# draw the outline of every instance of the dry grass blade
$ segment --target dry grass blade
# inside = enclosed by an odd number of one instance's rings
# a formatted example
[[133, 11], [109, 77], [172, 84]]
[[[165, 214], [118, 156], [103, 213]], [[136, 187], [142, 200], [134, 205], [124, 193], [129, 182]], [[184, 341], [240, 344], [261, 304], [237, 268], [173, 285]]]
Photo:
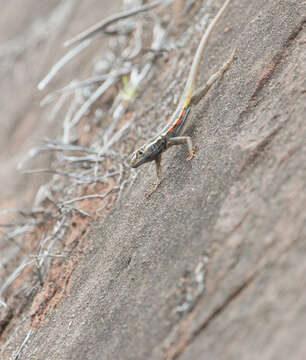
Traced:
[[94, 25], [88, 29], [79, 34], [70, 40], [66, 41], [63, 46], [70, 46], [80, 41], [91, 38], [102, 32], [110, 25], [118, 21], [135, 15], [152, 9], [161, 5], [168, 5], [173, 0], [160, 0], [152, 3], [140, 6], [136, 8], [118, 13], [111, 16], [105, 19]]
[[86, 113], [93, 103], [97, 101], [109, 88], [115, 82], [115, 78], [113, 77], [109, 77], [92, 95], [81, 107], [77, 113], [76, 113], [71, 122], [70, 127], [75, 126]]
[[27, 334], [23, 342], [20, 346], [15, 356], [14, 355], [14, 360], [18, 360], [21, 353], [24, 347], [28, 341], [31, 335], [32, 335], [33, 329], [34, 328], [30, 328], [30, 329]]
[[[129, 121], [120, 128], [113, 136], [110, 140], [105, 143], [99, 155], [106, 153], [110, 147], [112, 147], [116, 142], [120, 140], [124, 133], [130, 126], [133, 122], [134, 121], [134, 117], [132, 117]], [[107, 139], [107, 137], [104, 138]]]
[[3, 294], [7, 287], [11, 285], [11, 284], [20, 274], [24, 269], [26, 266], [34, 264], [35, 261], [33, 260], [29, 261], [29, 258], [27, 257], [14, 271], [5, 281], [3, 284], [0, 288], [0, 296], [1, 298]]
[[94, 84], [102, 82], [108, 79], [109, 78], [118, 78], [129, 73], [130, 69], [123, 69], [120, 71], [114, 71], [108, 74], [98, 75], [90, 77], [84, 80], [71, 82], [70, 84], [62, 88], [50, 93], [44, 97], [42, 101], [40, 103], [41, 106], [48, 104], [53, 101], [56, 97], [62, 94], [72, 92], [76, 90], [77, 89], [90, 86]]
[[43, 90], [46, 86], [58, 72], [59, 70], [73, 58], [90, 45], [91, 41], [92, 40], [85, 40], [85, 41], [81, 43], [77, 46], [71, 50], [63, 57], [52, 67], [50, 71], [40, 83], [39, 82], [38, 88], [39, 90]]
[[117, 186], [116, 186], [111, 189], [103, 194], [96, 194], [88, 195], [72, 199], [64, 202], [64, 206], [65, 205], [78, 201], [81, 201], [87, 199], [98, 198], [103, 199], [108, 196], [111, 192], [116, 191], [120, 188]]
[[4, 234], [4, 239], [7, 241], [9, 241], [22, 250], [24, 250], [23, 249], [22, 245], [18, 243], [15, 239], [16, 238], [21, 235], [28, 232], [32, 231], [33, 229], [34, 224], [24, 224], [26, 225], [18, 226], [16, 227], [14, 231]]
[[0, 298], [0, 305], [6, 308], [7, 308], [7, 304], [2, 300]]
[[58, 140], [50, 139], [46, 137], [44, 137], [43, 140], [48, 143], [49, 143], [48, 148], [57, 151], [74, 151], [83, 152], [91, 154], [98, 154], [98, 152], [87, 147], [83, 146], [74, 145], [70, 144], [66, 144], [59, 141]]

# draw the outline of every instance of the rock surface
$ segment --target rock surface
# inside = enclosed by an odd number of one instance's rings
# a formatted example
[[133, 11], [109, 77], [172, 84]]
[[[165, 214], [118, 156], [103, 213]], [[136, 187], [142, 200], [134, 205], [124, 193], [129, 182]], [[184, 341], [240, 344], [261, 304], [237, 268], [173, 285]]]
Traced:
[[241, 1], [233, 0], [211, 39], [199, 77], [202, 81], [228, 57], [234, 47], [238, 47], [238, 56], [232, 67], [193, 111], [193, 138], [200, 148], [192, 162], [186, 162], [185, 148], [170, 149], [163, 158], [164, 183], [148, 200], [143, 195], [156, 178], [153, 166], [143, 166], [131, 192], [122, 201], [122, 207], [113, 210], [103, 222], [91, 227], [89, 244], [84, 259], [72, 276], [71, 292], [45, 323], [35, 332], [22, 352], [22, 359], [74, 360], [117, 359], [289, 359], [305, 358], [306, 302], [306, 261], [306, 161], [306, 38], [305, 5], [299, 0]]

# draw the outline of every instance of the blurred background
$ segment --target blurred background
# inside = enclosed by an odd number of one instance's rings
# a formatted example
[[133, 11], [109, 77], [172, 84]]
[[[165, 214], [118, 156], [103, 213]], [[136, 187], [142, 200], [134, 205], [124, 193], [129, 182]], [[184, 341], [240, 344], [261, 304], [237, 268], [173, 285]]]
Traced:
[[[73, 59], [68, 66], [64, 67], [50, 83], [46, 91], [39, 91], [37, 87], [39, 83], [50, 70], [53, 65], [68, 51], [63, 45], [64, 41], [69, 39], [73, 36], [101, 19], [101, 11], [105, 17], [109, 15], [119, 8], [120, 0], [106, 1], [90, 0], [86, 1], [74, 0], [53, 0], [47, 1], [27, 0], [22, 3], [22, 8], [19, 0], [12, 0], [1, 5], [0, 28], [0, 163], [0, 209], [17, 208], [31, 205], [36, 192], [39, 185], [45, 182], [48, 176], [26, 176], [16, 169], [31, 149], [41, 143], [42, 137], [47, 136], [52, 139], [59, 131], [60, 117], [65, 113], [65, 105], [57, 114], [49, 107], [41, 107], [40, 102], [46, 93], [68, 84], [72, 78], [83, 78], [91, 72], [93, 61], [93, 54], [98, 55], [94, 48], [88, 49]], [[29, 165], [33, 167], [46, 167], [46, 160], [49, 156], [45, 154], [42, 159], [36, 158]], [[103, 44], [105, 40], [101, 39], [99, 44]], [[93, 12], [92, 9], [101, 9]]]

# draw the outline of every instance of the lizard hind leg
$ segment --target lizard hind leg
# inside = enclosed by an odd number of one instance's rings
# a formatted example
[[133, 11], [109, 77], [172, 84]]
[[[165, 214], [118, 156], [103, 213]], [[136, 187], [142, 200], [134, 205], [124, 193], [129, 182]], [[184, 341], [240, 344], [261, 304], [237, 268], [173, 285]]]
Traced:
[[231, 56], [222, 66], [218, 71], [211, 76], [207, 82], [203, 87], [198, 89], [192, 96], [191, 98], [191, 102], [194, 106], [195, 105], [207, 94], [211, 87], [217, 80], [221, 78], [225, 71], [229, 69], [235, 58], [237, 51], [236, 47], [231, 55]]

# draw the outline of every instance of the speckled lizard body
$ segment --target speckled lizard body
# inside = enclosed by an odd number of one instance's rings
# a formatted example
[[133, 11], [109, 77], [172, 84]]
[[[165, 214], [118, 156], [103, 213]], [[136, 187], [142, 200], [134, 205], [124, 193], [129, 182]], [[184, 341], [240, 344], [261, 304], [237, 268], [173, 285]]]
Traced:
[[151, 191], [147, 193], [147, 196], [151, 195], [161, 183], [162, 179], [161, 157], [163, 152], [173, 145], [187, 144], [189, 153], [187, 160], [193, 159], [196, 149], [192, 145], [191, 137], [187, 136], [183, 136], [188, 124], [187, 120], [191, 110], [192, 105], [197, 104], [200, 100], [208, 91], [211, 87], [231, 65], [234, 59], [236, 52], [236, 48], [230, 58], [221, 68], [221, 69], [210, 77], [205, 86], [195, 91], [196, 79], [202, 55], [207, 43], [209, 36], [223, 13], [225, 9], [231, 0], [226, 1], [209, 26], [203, 36], [194, 57], [184, 90], [178, 105], [172, 116], [169, 119], [165, 127], [155, 136], [138, 149], [132, 154], [131, 167], [136, 168], [143, 164], [154, 160], [156, 164], [156, 168], [158, 181], [155, 187]]

